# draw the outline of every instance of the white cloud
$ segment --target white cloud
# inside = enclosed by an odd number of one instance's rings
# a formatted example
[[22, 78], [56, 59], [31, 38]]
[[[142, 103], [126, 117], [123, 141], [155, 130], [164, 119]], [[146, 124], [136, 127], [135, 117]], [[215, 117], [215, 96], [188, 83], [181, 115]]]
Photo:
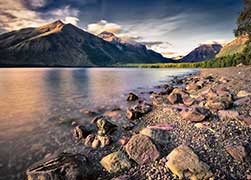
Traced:
[[28, 0], [29, 5], [33, 7], [34, 8], [39, 8], [43, 7], [47, 4], [47, 0]]
[[[66, 6], [62, 8], [54, 9], [44, 13], [40, 13], [28, 8], [23, 0], [10, 0], [6, 1], [4, 0], [0, 0], [0, 30], [3, 31], [10, 31], [28, 27], [35, 27], [49, 23], [54, 21], [60, 19], [67, 23], [71, 23], [75, 25], [77, 25], [78, 20], [79, 10], [71, 7], [72, 6]], [[40, 0], [32, 0], [33, 4], [30, 5], [34, 6], [43, 6], [46, 1]]]
[[69, 16], [65, 17], [66, 18], [62, 21], [65, 23], [70, 23], [76, 26], [77, 26], [77, 24], [79, 20], [77, 17], [74, 17]]
[[120, 34], [122, 31], [122, 27], [119, 25], [114, 23], [110, 23], [105, 20], [102, 20], [96, 23], [90, 24], [87, 27], [87, 31], [96, 35], [102, 32], [106, 31], [116, 34]]

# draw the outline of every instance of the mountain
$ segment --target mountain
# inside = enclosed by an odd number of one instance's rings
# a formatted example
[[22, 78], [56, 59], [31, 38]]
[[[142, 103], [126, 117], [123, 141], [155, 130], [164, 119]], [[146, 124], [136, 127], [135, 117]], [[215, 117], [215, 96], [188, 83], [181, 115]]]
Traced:
[[218, 53], [216, 57], [223, 57], [228, 55], [232, 55], [234, 54], [243, 52], [244, 49], [247, 41], [248, 40], [248, 36], [240, 36], [224, 46], [219, 53]]
[[160, 54], [152, 50], [148, 49], [147, 49], [145, 45], [134, 41], [129, 41], [125, 39], [117, 37], [113, 33], [104, 31], [97, 36], [107, 41], [117, 46], [116, 47], [128, 55], [142, 61], [146, 60], [147, 62], [157, 59], [155, 60], [159, 60], [152, 63], [157, 62], [172, 62], [172, 59], [166, 58], [165, 58]]
[[182, 58], [179, 62], [198, 62], [210, 59], [211, 58], [215, 57], [216, 54], [221, 50], [222, 46], [223, 45], [217, 44], [203, 44], [205, 45], [200, 45], [200, 46], [196, 48], [187, 55]]
[[[119, 48], [116, 44], [106, 41], [94, 35], [80, 29], [71, 24], [65, 24], [60, 21], [55, 21], [55, 22], [36, 28], [27, 28], [2, 34], [0, 36], [0, 66], [105, 66], [129, 63], [154, 63], [163, 61], [163, 57], [159, 54], [151, 51], [143, 50], [141, 51], [146, 51], [145, 56], [134, 56], [136, 53], [130, 53], [123, 48]], [[131, 47], [131, 51], [139, 51], [135, 50]]]

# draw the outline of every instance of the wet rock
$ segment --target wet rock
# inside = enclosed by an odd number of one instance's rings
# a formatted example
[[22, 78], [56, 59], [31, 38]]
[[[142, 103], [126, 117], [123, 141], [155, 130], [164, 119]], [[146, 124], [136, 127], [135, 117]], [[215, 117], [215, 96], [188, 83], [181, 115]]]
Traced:
[[79, 110], [79, 112], [89, 116], [94, 116], [98, 114], [98, 112], [96, 112], [96, 111], [84, 108], [83, 108]]
[[[193, 84], [190, 84], [186, 86], [186, 90], [191, 91], [195, 91], [201, 89], [201, 85], [197, 85], [199, 84], [191, 83]], [[202, 82], [202, 84], [203, 84], [203, 83]]]
[[130, 138], [126, 136], [122, 136], [118, 141], [118, 144], [123, 145], [125, 145], [130, 139]]
[[36, 163], [29, 168], [26, 172], [27, 175], [29, 180], [63, 180], [61, 179], [77, 180], [81, 179], [96, 180], [97, 178], [97, 172], [96, 172], [94, 167], [88, 159], [83, 155], [77, 154], [63, 153], [59, 155], [50, 159]]
[[127, 98], [127, 101], [135, 101], [139, 99], [139, 97], [135, 94], [131, 92], [130, 92]]
[[251, 96], [251, 93], [247, 93], [249, 92], [242, 90], [237, 93], [237, 97], [240, 97], [238, 98], [242, 97]]
[[98, 130], [98, 135], [102, 136], [105, 135], [113, 133], [116, 130], [117, 126], [118, 125], [116, 125], [111, 121], [109, 117], [105, 116], [101, 116], [97, 117], [91, 122], [95, 123]]
[[139, 103], [138, 105], [132, 106], [132, 107], [127, 109], [126, 116], [128, 119], [132, 120], [137, 119], [141, 117], [145, 114], [150, 112], [152, 109], [152, 105], [149, 104], [145, 102], [141, 102], [143, 103]]
[[91, 146], [93, 149], [97, 149], [101, 144], [100, 140], [99, 140], [98, 136], [95, 136], [93, 141], [91, 145]]
[[164, 144], [168, 143], [170, 138], [168, 130], [169, 131], [173, 129], [173, 127], [168, 124], [158, 124], [154, 126], [148, 126], [140, 131], [140, 134], [150, 137], [154, 142], [158, 142], [159, 143]]
[[149, 137], [145, 136], [146, 135], [137, 134], [132, 137], [126, 145], [125, 149], [130, 158], [137, 162], [140, 166], [141, 165], [153, 162], [154, 161], [159, 158], [160, 155], [158, 150]]
[[154, 96], [150, 96], [151, 100], [152, 100], [152, 104], [157, 107], [162, 105], [166, 102], [165, 101], [163, 97], [164, 96], [155, 95]]
[[240, 145], [236, 145], [232, 146], [233, 145], [229, 145], [225, 147], [226, 151], [236, 160], [242, 162], [243, 162], [247, 155], [245, 147]]
[[218, 110], [218, 115], [221, 120], [230, 119], [238, 119], [239, 115], [240, 114], [236, 111], [230, 110], [220, 110], [219, 112]]
[[91, 147], [92, 145], [93, 140], [94, 142], [95, 136], [94, 134], [89, 134], [91, 135], [88, 135], [84, 141], [84, 144], [87, 146]]
[[204, 108], [198, 107], [190, 107], [185, 109], [180, 112], [182, 118], [185, 120], [192, 122], [200, 122], [206, 119], [210, 114], [208, 110]]
[[116, 173], [121, 171], [125, 169], [129, 169], [131, 166], [131, 164], [129, 160], [123, 152], [119, 151], [112, 153], [102, 158], [102, 160], [100, 162], [103, 167], [110, 173]]
[[209, 170], [209, 166], [205, 163], [199, 160], [199, 157], [194, 153], [192, 149], [187, 146], [183, 145], [181, 145], [173, 150], [167, 157], [168, 160], [166, 164], [166, 167], [170, 169], [173, 173], [179, 177], [179, 179], [187, 178], [197, 180], [202, 180], [210, 178], [212, 175], [211, 171]]
[[76, 126], [73, 130], [73, 135], [77, 140], [84, 139], [90, 134], [93, 132], [93, 127], [89, 126], [85, 126], [79, 125], [80, 126]]

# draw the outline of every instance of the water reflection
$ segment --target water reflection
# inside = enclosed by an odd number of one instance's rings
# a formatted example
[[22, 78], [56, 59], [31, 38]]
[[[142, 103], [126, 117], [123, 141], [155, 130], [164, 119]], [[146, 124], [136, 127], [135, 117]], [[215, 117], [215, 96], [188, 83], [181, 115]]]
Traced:
[[0, 176], [6, 179], [20, 179], [18, 174], [22, 173], [28, 165], [41, 158], [46, 154], [56, 151], [73, 150], [77, 152], [82, 150], [81, 146], [79, 150], [72, 141], [69, 129], [63, 129], [56, 124], [52, 124], [48, 119], [55, 116], [61, 116], [74, 117], [79, 108], [84, 107], [95, 107], [111, 105], [119, 105], [125, 103], [124, 99], [127, 92], [131, 90], [137, 90], [138, 87], [143, 87], [140, 91], [156, 85], [161, 81], [169, 78], [174, 75], [180, 75], [192, 72], [192, 70], [184, 69], [113, 69], [109, 68], [105, 69], [94, 68], [92, 69], [0, 69], [0, 163], [5, 168], [0, 168]]

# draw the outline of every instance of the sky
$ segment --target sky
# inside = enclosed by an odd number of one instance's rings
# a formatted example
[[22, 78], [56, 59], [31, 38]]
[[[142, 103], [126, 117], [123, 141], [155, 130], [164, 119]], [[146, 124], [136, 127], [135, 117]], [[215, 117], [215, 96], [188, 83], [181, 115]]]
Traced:
[[105, 31], [110, 31], [120, 37], [143, 43], [149, 48], [161, 53], [167, 57], [174, 57], [180, 55], [185, 55], [196, 47], [201, 44], [218, 42], [224, 44], [234, 39], [233, 30], [236, 25], [236, 20], [242, 8], [241, 0], [0, 0], [0, 33], [2, 33], [27, 27], [34, 27], [49, 23], [59, 19], [66, 23], [71, 23], [86, 31], [95, 34]]

